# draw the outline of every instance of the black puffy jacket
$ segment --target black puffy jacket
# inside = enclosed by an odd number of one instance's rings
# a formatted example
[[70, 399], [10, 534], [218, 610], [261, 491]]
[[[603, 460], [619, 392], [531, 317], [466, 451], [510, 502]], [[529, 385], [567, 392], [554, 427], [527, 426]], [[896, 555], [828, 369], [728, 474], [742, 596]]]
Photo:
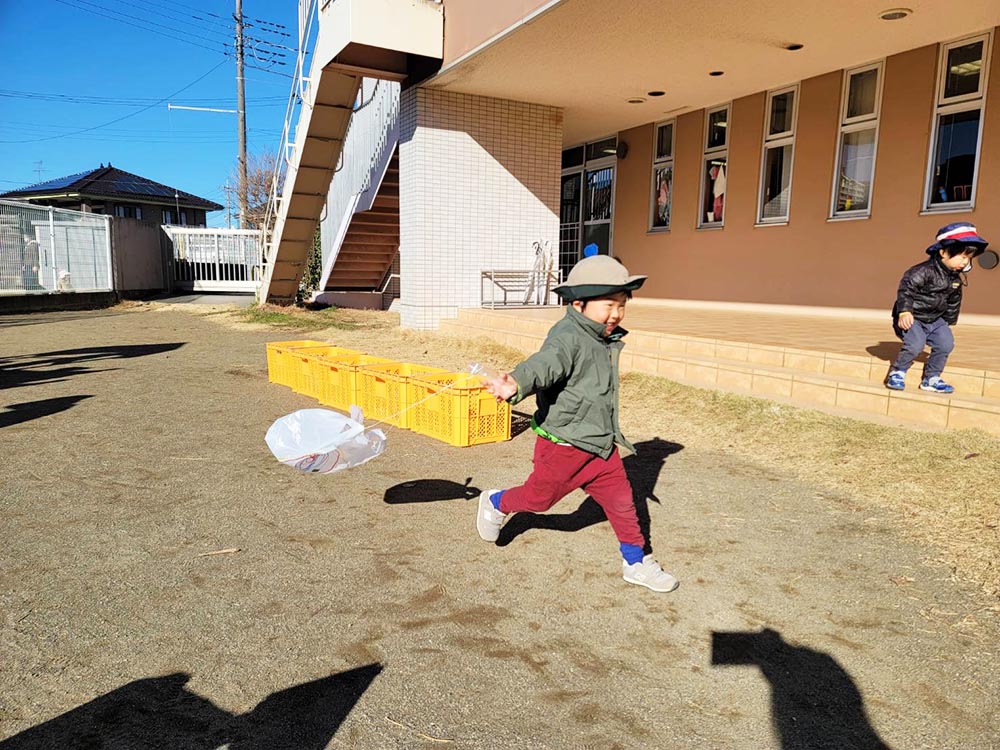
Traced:
[[942, 317], [950, 325], [954, 325], [958, 320], [962, 298], [962, 290], [965, 282], [960, 271], [953, 271], [944, 266], [936, 249], [930, 259], [908, 269], [904, 274], [899, 285], [896, 302], [893, 309], [894, 324], [901, 312], [911, 312], [916, 320], [929, 324]]

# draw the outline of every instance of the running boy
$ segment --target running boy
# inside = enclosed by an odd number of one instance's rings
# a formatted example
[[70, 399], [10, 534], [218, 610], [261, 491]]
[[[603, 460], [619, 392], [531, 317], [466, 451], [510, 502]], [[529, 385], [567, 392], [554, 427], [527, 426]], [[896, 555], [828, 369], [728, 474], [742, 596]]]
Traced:
[[920, 389], [943, 394], [954, 393], [954, 387], [942, 380], [940, 376], [954, 347], [954, 339], [950, 327], [958, 321], [964, 287], [967, 283], [963, 273], [970, 269], [971, 260], [985, 251], [988, 244], [970, 223], [958, 222], [939, 229], [935, 243], [925, 250], [931, 259], [907, 269], [901, 280], [892, 313], [894, 332], [904, 342], [884, 384], [891, 390], [904, 390], [906, 372], [927, 344], [931, 347], [930, 355], [924, 367]]
[[499, 399], [517, 403], [532, 394], [537, 394], [537, 409], [531, 424], [537, 434], [532, 471], [524, 485], [505, 490], [484, 490], [479, 499], [477, 529], [484, 541], [495, 542], [509, 514], [525, 511], [544, 512], [573, 490], [582, 488], [602, 506], [620, 543], [624, 580], [660, 592], [671, 592], [679, 583], [644, 550], [649, 546], [640, 529], [631, 488], [615, 443], [634, 451], [619, 429], [618, 363], [626, 331], [618, 326], [624, 317], [626, 301], [644, 282], [647, 276], [630, 276], [626, 268], [611, 256], [595, 255], [579, 262], [556, 292], [569, 303], [565, 317], [553, 326], [540, 350], [512, 370], [489, 380], [486, 388]]

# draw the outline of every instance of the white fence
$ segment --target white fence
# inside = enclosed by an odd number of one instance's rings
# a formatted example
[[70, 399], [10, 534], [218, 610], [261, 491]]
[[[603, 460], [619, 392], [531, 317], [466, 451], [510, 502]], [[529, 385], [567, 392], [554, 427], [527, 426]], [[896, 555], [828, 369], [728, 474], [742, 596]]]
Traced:
[[110, 217], [0, 199], [0, 295], [17, 295], [75, 292], [113, 291], [111, 248]]
[[263, 261], [260, 243], [261, 233], [257, 230], [194, 228], [164, 225], [163, 229], [172, 246], [171, 264], [174, 289], [202, 291], [256, 292], [262, 277]]

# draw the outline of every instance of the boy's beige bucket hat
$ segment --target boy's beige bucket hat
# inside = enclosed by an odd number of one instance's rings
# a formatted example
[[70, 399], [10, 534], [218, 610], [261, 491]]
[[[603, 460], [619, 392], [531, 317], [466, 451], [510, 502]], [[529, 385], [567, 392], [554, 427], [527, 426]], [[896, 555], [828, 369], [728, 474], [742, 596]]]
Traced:
[[648, 277], [644, 275], [629, 275], [627, 268], [612, 257], [605, 255], [595, 255], [579, 261], [571, 270], [565, 282], [553, 290], [567, 302], [596, 298], [626, 291], [634, 291], [640, 288]]

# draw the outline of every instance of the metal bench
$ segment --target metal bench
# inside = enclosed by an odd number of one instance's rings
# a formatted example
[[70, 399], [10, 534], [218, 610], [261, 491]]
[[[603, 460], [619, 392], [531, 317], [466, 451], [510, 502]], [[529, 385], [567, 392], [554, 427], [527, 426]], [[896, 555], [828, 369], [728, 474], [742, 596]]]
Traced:
[[[553, 288], [560, 283], [560, 273], [556, 271], [501, 269], [482, 270], [481, 277], [481, 303], [483, 307], [549, 305]], [[488, 298], [484, 286], [489, 288]]]

